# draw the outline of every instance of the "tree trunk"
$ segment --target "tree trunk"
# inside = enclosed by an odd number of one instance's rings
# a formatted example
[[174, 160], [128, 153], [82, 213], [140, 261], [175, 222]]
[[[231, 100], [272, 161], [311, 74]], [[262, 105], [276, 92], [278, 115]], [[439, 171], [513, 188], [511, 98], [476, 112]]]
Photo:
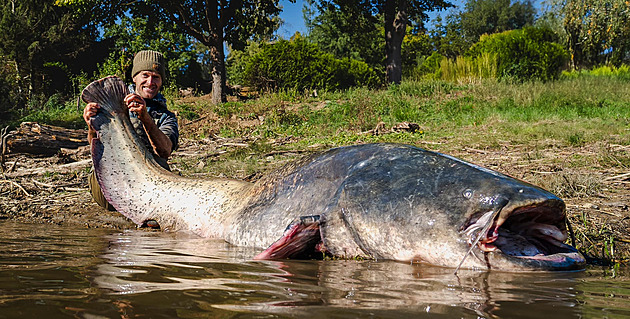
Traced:
[[385, 3], [385, 27], [386, 49], [386, 81], [389, 83], [400, 84], [402, 77], [402, 52], [401, 48], [407, 25], [407, 0], [387, 0]]
[[223, 40], [218, 41], [216, 46], [210, 47], [211, 56], [212, 60], [212, 103], [216, 105], [227, 101], [225, 89], [226, 87], [226, 80], [225, 59]]

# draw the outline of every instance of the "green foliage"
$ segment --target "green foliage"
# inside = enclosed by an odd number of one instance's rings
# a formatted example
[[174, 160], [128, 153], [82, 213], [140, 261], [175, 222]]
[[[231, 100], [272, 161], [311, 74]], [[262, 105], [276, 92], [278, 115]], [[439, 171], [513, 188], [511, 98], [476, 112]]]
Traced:
[[[134, 1], [130, 2], [123, 0], [100, 1], [94, 0], [56, 0], [61, 4], [77, 8], [77, 12], [81, 12], [87, 6], [92, 8], [85, 14], [92, 17], [106, 17], [105, 25], [114, 23], [119, 19], [129, 16], [136, 18], [143, 18], [147, 24], [147, 30], [152, 31], [153, 37], [157, 40], [161, 39], [162, 34], [155, 32], [160, 23], [169, 28], [177, 24], [177, 30], [175, 34], [195, 39], [206, 47], [208, 54], [203, 57], [196, 57], [192, 59], [187, 59], [186, 69], [179, 66], [175, 67], [175, 73], [180, 72], [184, 74], [180, 77], [172, 73], [173, 78], [181, 80], [190, 79], [190, 74], [194, 74], [204, 72], [209, 80], [212, 74], [212, 103], [218, 104], [226, 100], [225, 90], [227, 77], [225, 67], [224, 44], [236, 49], [242, 49], [248, 40], [268, 40], [279, 25], [280, 21], [278, 15], [281, 9], [278, 4], [278, 0], [248, 0], [204, 1], [189, 0], [175, 1], [166, 0]], [[167, 51], [186, 52], [181, 48], [170, 48], [163, 50], [163, 54]], [[192, 63], [202, 58], [206, 60], [201, 65]], [[199, 82], [180, 84], [195, 87]], [[119, 56], [112, 56], [111, 61], [116, 64]]]
[[519, 80], [539, 79], [545, 81], [556, 79], [568, 58], [568, 54], [559, 44], [555, 43], [555, 36], [551, 30], [546, 28], [528, 27], [521, 30], [513, 30], [491, 35], [482, 36], [479, 42], [472, 46], [466, 55], [477, 58], [484, 54], [495, 54], [498, 60], [497, 73], [499, 78], [507, 78]]
[[417, 33], [412, 32], [411, 27], [408, 27], [408, 31], [403, 39], [402, 48], [402, 60], [403, 74], [408, 75], [413, 73], [417, 68], [422, 66], [425, 61], [426, 57], [432, 55], [432, 45], [429, 36], [423, 33], [415, 34]]
[[336, 60], [331, 54], [327, 54], [319, 50], [316, 45], [312, 44], [301, 38], [296, 38], [291, 41], [281, 40], [275, 43], [263, 45], [260, 51], [249, 59], [244, 72], [244, 78], [247, 85], [265, 90], [292, 89], [300, 91], [312, 89], [318, 89], [331, 90], [346, 89], [353, 86], [375, 86], [379, 84], [378, 76], [366, 63], [350, 59]]
[[350, 6], [343, 9], [331, 3], [322, 3], [316, 8], [313, 0], [308, 0], [311, 10], [319, 12], [315, 17], [305, 19], [306, 26], [310, 31], [308, 37], [309, 41], [315, 43], [323, 52], [327, 52], [340, 59], [349, 58], [364, 61], [373, 68], [382, 69], [385, 58], [385, 47], [383, 21], [382, 17], [365, 13], [360, 6]]
[[16, 65], [14, 61], [0, 60], [0, 127], [3, 127], [7, 124], [17, 115], [15, 111], [21, 108], [15, 106], [24, 105], [23, 96], [20, 91], [19, 76], [16, 69]]
[[10, 108], [12, 113], [18, 116], [26, 112], [27, 105], [32, 105], [36, 102], [46, 101], [48, 97], [58, 93], [69, 95], [73, 93], [72, 76], [89, 67], [94, 60], [91, 43], [97, 35], [96, 29], [90, 26], [87, 17], [76, 16], [67, 8], [55, 6], [51, 1], [41, 0], [22, 0], [20, 1], [3, 1], [0, 7], [0, 55], [2, 62], [0, 89], [6, 100], [1, 102], [0, 113], [5, 114]]
[[437, 51], [443, 55], [452, 59], [464, 54], [472, 45], [478, 42], [481, 36], [511, 30], [521, 29], [534, 23], [535, 9], [530, 1], [494, 0], [467, 0], [464, 10], [452, 12], [443, 20], [439, 15], [430, 36]]
[[445, 57], [441, 54], [437, 52], [433, 52], [429, 57], [424, 58], [414, 70], [412, 75], [416, 77], [422, 77], [428, 75], [433, 75], [437, 73], [440, 67], [442, 61]]
[[566, 43], [571, 56], [572, 67], [589, 67], [606, 63], [617, 66], [630, 63], [630, 29], [628, 25], [628, 15], [630, 11], [630, 2], [626, 0], [569, 0], [558, 3], [553, 9], [563, 18], [562, 22], [566, 33]]
[[512, 30], [520, 29], [524, 27], [533, 25], [536, 11], [531, 1], [493, 0], [468, 0], [465, 6], [465, 10], [458, 16], [460, 17], [462, 30], [469, 43], [476, 43], [483, 34], [492, 34]]
[[76, 101], [63, 102], [62, 97], [58, 94], [52, 96], [43, 102], [36, 102], [31, 112], [19, 121], [36, 122], [77, 129], [85, 127], [85, 123], [82, 117], [82, 113], [77, 108]]
[[473, 57], [465, 57], [459, 56], [454, 60], [444, 58], [440, 61], [439, 68], [436, 73], [437, 77], [445, 81], [469, 83], [476, 82], [482, 79], [493, 79], [497, 78], [497, 54], [483, 52], [481, 55]]
[[[195, 45], [195, 41], [181, 32], [174, 23], [155, 21], [150, 22], [145, 19], [125, 16], [117, 23], [105, 28], [104, 37], [113, 39], [114, 43], [110, 48], [109, 57], [99, 67], [98, 78], [110, 75], [117, 75], [130, 81], [132, 63], [134, 54], [140, 50], [151, 49], [163, 53], [167, 62], [166, 79], [168, 84], [178, 87], [191, 87], [209, 91], [209, 87], [205, 87], [208, 79], [204, 79], [202, 72], [203, 67], [198, 61], [206, 52], [198, 49]], [[202, 50], [208, 50], [202, 47]]]
[[243, 50], [232, 50], [230, 51], [226, 62], [227, 78], [230, 84], [235, 85], [243, 85], [246, 81], [245, 77], [246, 75], [246, 68], [252, 57], [261, 51], [261, 45], [259, 42], [255, 42], [251, 41]]
[[438, 15], [434, 22], [434, 26], [430, 32], [430, 37], [435, 49], [441, 56], [445, 56], [453, 59], [459, 55], [463, 55], [468, 48], [474, 43], [468, 43], [464, 37], [460, 17], [456, 14], [448, 14], [444, 20]]
[[606, 77], [618, 79], [628, 81], [630, 81], [630, 67], [627, 65], [621, 65], [620, 67], [610, 66], [603, 66], [590, 70], [568, 71], [563, 71], [561, 78], [572, 79], [582, 77]]

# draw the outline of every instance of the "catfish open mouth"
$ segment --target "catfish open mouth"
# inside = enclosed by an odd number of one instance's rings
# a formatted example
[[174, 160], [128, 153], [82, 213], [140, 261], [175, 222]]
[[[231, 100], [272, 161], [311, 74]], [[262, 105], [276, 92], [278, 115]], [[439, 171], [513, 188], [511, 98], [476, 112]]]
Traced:
[[[584, 267], [585, 259], [576, 248], [564, 243], [568, 238], [566, 219], [563, 202], [548, 201], [541, 204], [518, 207], [511, 210], [504, 209], [494, 220], [490, 220], [495, 212], [487, 212], [477, 219], [471, 218], [465, 230], [470, 245], [476, 245], [479, 251], [486, 253], [491, 252], [497, 252], [514, 261], [526, 265], [530, 265], [545, 269], [579, 269]], [[479, 232], [488, 229], [485, 234], [479, 237]], [[493, 223], [489, 228], [488, 223]]]

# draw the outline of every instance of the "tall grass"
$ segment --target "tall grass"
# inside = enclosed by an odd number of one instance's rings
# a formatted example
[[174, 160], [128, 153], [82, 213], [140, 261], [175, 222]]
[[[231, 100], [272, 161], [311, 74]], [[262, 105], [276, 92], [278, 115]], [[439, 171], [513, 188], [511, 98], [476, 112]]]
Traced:
[[476, 83], [484, 79], [497, 79], [497, 65], [498, 67], [497, 55], [487, 53], [483, 53], [482, 55], [476, 58], [458, 56], [455, 60], [444, 58], [440, 63], [439, 71], [438, 72], [441, 80], [459, 83]]

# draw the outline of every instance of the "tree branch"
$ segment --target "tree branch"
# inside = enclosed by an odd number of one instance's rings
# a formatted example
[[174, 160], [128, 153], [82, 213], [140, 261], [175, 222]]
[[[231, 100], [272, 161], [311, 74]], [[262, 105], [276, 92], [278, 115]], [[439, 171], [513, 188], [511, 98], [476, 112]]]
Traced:
[[[188, 13], [181, 3], [177, 3], [173, 9], [174, 10], [166, 10], [171, 19], [179, 26], [188, 31], [188, 35], [189, 34], [201, 42], [205, 44], [209, 43], [209, 39], [204, 35], [203, 30], [197, 29], [188, 15]], [[175, 15], [179, 15], [179, 18]]]
[[226, 25], [229, 21], [229, 19], [233, 17], [236, 11], [236, 8], [242, 7], [243, 3], [242, 0], [234, 0], [229, 3], [228, 7], [224, 10], [221, 16], [222, 25]]

